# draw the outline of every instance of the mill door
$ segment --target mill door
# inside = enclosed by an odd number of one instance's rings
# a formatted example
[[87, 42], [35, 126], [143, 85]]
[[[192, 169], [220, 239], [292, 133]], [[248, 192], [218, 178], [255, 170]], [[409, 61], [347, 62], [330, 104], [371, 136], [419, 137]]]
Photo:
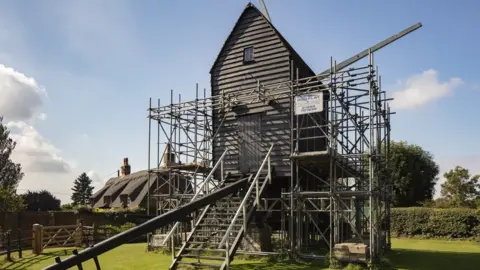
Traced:
[[238, 168], [241, 173], [251, 173], [256, 172], [259, 168], [261, 164], [262, 160], [263, 150], [261, 144], [261, 114], [250, 114], [238, 117], [238, 141], [239, 145], [238, 147], [239, 151], [238, 160]]

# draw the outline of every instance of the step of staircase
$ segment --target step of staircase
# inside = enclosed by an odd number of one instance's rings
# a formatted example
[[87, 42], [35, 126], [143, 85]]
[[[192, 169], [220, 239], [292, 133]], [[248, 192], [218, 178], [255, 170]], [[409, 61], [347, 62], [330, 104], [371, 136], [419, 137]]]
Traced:
[[179, 261], [178, 264], [184, 265], [188, 265], [196, 267], [196, 269], [200, 269], [205, 268], [203, 269], [208, 269], [212, 268], [219, 269], [221, 268], [222, 264], [217, 264], [201, 262], [193, 262], [183, 261]]

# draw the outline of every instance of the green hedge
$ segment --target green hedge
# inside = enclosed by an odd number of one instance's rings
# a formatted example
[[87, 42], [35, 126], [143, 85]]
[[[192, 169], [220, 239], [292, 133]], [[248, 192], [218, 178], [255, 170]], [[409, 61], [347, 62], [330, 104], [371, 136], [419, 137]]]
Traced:
[[442, 209], [414, 207], [415, 208], [393, 208], [391, 212], [391, 224], [392, 236], [403, 237], [415, 237], [438, 238], [471, 238], [480, 239], [480, 210], [470, 209], [459, 209], [455, 208], [449, 209]]

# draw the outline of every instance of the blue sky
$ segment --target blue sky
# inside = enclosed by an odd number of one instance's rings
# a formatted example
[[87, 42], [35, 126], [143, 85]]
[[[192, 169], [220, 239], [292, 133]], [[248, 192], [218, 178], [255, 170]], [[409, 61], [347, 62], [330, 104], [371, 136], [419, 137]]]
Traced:
[[[88, 171], [98, 186], [120, 166], [123, 157], [129, 157], [133, 171], [146, 168], [148, 125], [146, 114], [149, 97], [158, 98], [165, 104], [171, 88], [185, 99], [194, 97], [196, 82], [203, 88], [209, 86], [209, 70], [223, 43], [248, 1], [244, 0], [228, 1], [125, 1], [119, 0], [89, 1], [0, 1], [0, 72], [0, 93], [4, 100], [0, 102], [0, 114], [4, 114], [19, 142], [15, 158], [25, 164], [26, 177], [20, 186], [21, 190], [48, 188], [66, 203], [74, 178], [81, 172]], [[433, 153], [443, 172], [458, 164], [480, 173], [480, 145], [476, 140], [479, 128], [474, 118], [480, 111], [476, 104], [480, 97], [480, 82], [478, 70], [480, 26], [480, 2], [474, 1], [305, 1], [266, 0], [272, 22], [310, 66], [319, 73], [328, 67], [331, 55], [339, 62], [421, 20], [422, 28], [378, 52], [374, 58], [381, 71], [384, 89], [397, 98], [392, 134], [394, 139], [418, 144]]]

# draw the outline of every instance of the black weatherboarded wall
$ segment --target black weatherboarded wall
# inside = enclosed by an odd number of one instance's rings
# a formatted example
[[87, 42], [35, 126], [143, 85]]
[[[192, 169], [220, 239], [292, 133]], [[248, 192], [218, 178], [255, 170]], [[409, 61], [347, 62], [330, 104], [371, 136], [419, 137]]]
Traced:
[[[230, 92], [257, 87], [258, 82], [264, 85], [285, 81], [296, 77], [295, 70], [299, 69], [299, 78], [313, 76], [314, 72], [308, 67], [288, 43], [255, 6], [248, 4], [238, 20], [222, 48], [211, 70], [211, 83], [212, 95], [228, 94]], [[224, 169], [231, 172], [252, 172], [258, 169], [271, 144], [276, 143], [272, 155], [272, 164], [275, 168], [276, 176], [290, 176], [290, 102], [289, 98], [275, 100], [275, 105], [270, 105], [260, 102], [245, 105], [243, 109], [225, 114], [219, 110], [213, 110], [213, 127], [214, 135], [218, 130], [218, 136], [214, 139], [213, 150], [214, 163], [218, 160], [227, 147], [230, 151], [225, 160]], [[253, 61], [244, 63], [244, 52], [245, 48], [253, 48]], [[252, 92], [255, 98], [257, 94]]]

